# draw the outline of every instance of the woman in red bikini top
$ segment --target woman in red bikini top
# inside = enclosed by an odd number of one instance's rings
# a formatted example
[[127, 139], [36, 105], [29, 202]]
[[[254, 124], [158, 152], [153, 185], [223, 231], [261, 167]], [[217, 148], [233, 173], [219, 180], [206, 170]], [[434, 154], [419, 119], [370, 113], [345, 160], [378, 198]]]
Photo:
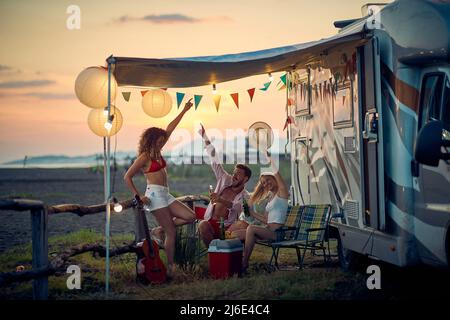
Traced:
[[[139, 156], [127, 171], [124, 177], [125, 182], [134, 194], [136, 199], [143, 202], [148, 210], [152, 212], [160, 225], [156, 230], [151, 230], [154, 236], [157, 230], [160, 235], [165, 234], [165, 239], [164, 246], [166, 253], [168, 264], [168, 275], [170, 276], [173, 264], [176, 232], [175, 227], [183, 224], [195, 222], [195, 214], [190, 208], [174, 198], [169, 192], [166, 169], [167, 163], [161, 154], [161, 150], [168, 140], [170, 136], [179, 123], [186, 112], [192, 107], [191, 98], [186, 104], [182, 111], [168, 126], [166, 130], [160, 128], [152, 127], [145, 130], [140, 138], [138, 152]], [[142, 170], [147, 180], [147, 186], [144, 197], [141, 195], [134, 184], [132, 177]]]

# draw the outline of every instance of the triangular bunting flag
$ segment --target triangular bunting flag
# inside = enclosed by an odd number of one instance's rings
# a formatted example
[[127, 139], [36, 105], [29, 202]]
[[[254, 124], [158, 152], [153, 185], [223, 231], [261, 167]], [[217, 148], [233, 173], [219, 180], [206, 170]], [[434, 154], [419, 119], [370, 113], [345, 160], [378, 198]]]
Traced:
[[184, 98], [185, 94], [186, 93], [176, 92], [177, 104], [177, 108], [179, 108]]
[[203, 96], [204, 95], [194, 95], [195, 109], [196, 111], [198, 107]]
[[250, 101], [252, 102], [255, 91], [255, 88], [250, 88], [252, 89], [248, 89], [247, 91], [250, 97]]
[[280, 77], [280, 78], [284, 85], [286, 85], [287, 81], [286, 83], [287, 79], [287, 74], [284, 74], [284, 75]]
[[264, 88], [260, 88], [259, 90], [263, 91], [267, 91], [267, 90], [270, 86], [272, 82], [268, 82], [264, 84]]
[[291, 116], [289, 116], [286, 120], [283, 130], [283, 131], [287, 128], [288, 124], [292, 124], [294, 121], [293, 117]]
[[129, 102], [131, 94], [131, 92], [122, 92], [123, 97], [125, 101]]
[[215, 105], [217, 111], [218, 113], [219, 109], [221, 99], [221, 95], [214, 95], [214, 97], [213, 97]]
[[143, 90], [145, 91], [141, 91], [141, 95], [143, 96], [150, 90]]
[[286, 85], [281, 86], [278, 90], [280, 91], [284, 89], [286, 89]]
[[239, 107], [239, 95], [238, 93], [234, 93], [232, 94], [231, 95], [231, 96], [234, 102], [238, 109]]

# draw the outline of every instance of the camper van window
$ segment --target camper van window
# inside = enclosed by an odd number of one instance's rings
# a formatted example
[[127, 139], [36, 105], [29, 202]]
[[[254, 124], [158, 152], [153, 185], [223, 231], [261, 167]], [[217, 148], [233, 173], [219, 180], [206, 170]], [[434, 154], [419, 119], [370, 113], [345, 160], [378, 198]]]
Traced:
[[420, 123], [420, 130], [429, 120], [440, 120], [443, 83], [444, 75], [439, 73], [434, 73], [428, 75], [424, 77], [421, 93], [422, 97], [421, 100]]
[[333, 111], [333, 123], [334, 127], [339, 128], [349, 127], [353, 125], [353, 90], [352, 81], [347, 80], [347, 81], [338, 84], [336, 93], [335, 97], [332, 101]]
[[441, 121], [443, 122], [444, 130], [443, 138], [446, 140], [450, 140], [450, 79], [447, 77], [445, 81], [444, 91], [444, 95], [441, 112]]
[[299, 76], [299, 80], [295, 87], [295, 112], [297, 116], [310, 115], [311, 99], [311, 94], [310, 77], [309, 73], [304, 73]]
[[445, 81], [444, 92], [444, 96], [441, 113], [441, 120], [443, 123], [445, 128], [450, 131], [450, 79], [447, 77]]

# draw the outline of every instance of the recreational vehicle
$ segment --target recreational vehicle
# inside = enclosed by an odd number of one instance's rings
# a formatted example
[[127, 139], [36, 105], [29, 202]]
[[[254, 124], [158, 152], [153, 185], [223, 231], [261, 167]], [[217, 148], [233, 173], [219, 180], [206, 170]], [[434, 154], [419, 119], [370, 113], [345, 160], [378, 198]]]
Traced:
[[259, 51], [219, 56], [166, 59], [148, 59], [110, 56], [107, 60], [109, 72], [113, 72], [119, 86], [178, 88], [210, 85], [259, 74], [287, 72], [286, 114], [288, 126], [288, 143], [286, 147], [291, 152], [291, 204], [333, 204], [330, 236], [338, 238], [341, 262], [345, 266], [350, 266], [358, 254], [368, 256], [400, 266], [407, 266], [422, 263], [448, 267], [450, 256], [450, 166], [449, 162], [450, 120], [450, 2], [443, 0], [398, 0], [386, 5], [370, 4], [364, 7], [363, 18], [334, 22], [339, 31], [332, 37], [311, 42]]
[[292, 189], [292, 201], [297, 204], [332, 203], [334, 215], [330, 223], [332, 236], [337, 238], [341, 265], [349, 268], [360, 254], [401, 266], [422, 263], [439, 266], [448, 266], [450, 257], [450, 164], [449, 160], [450, 134], [450, 1], [428, 1], [396, 1], [388, 5], [369, 5], [365, 7], [367, 14], [361, 19], [334, 22], [339, 29], [337, 37], [347, 37], [349, 33], [359, 32], [361, 42], [347, 41], [312, 56], [304, 69], [290, 71], [291, 88], [288, 101], [293, 107], [287, 109], [291, 118], [290, 132]]

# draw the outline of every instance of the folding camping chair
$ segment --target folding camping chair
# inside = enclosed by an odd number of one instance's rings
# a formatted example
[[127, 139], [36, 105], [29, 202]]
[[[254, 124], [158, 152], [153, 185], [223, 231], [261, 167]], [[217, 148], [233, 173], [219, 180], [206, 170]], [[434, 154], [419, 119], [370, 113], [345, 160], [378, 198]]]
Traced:
[[278, 253], [271, 243], [277, 243], [283, 241], [287, 241], [296, 239], [297, 233], [299, 229], [303, 212], [305, 207], [303, 206], [289, 206], [286, 221], [284, 225], [280, 228], [276, 230], [277, 235], [275, 240], [260, 240], [256, 241], [256, 244], [267, 246], [272, 248], [272, 254], [268, 265], [272, 265], [272, 261], [276, 260], [275, 261], [275, 265], [278, 269]]
[[328, 231], [328, 227], [331, 216], [331, 205], [307, 205], [302, 207], [302, 213], [300, 222], [298, 228], [295, 233], [294, 237], [290, 239], [286, 238], [282, 240], [274, 241], [269, 243], [273, 250], [272, 258], [275, 258], [275, 265], [278, 269], [278, 256], [280, 248], [295, 248], [297, 255], [299, 267], [303, 269], [303, 264], [306, 251], [310, 250], [311, 252], [322, 251], [325, 264], [327, 261], [326, 247], [325, 242]]

